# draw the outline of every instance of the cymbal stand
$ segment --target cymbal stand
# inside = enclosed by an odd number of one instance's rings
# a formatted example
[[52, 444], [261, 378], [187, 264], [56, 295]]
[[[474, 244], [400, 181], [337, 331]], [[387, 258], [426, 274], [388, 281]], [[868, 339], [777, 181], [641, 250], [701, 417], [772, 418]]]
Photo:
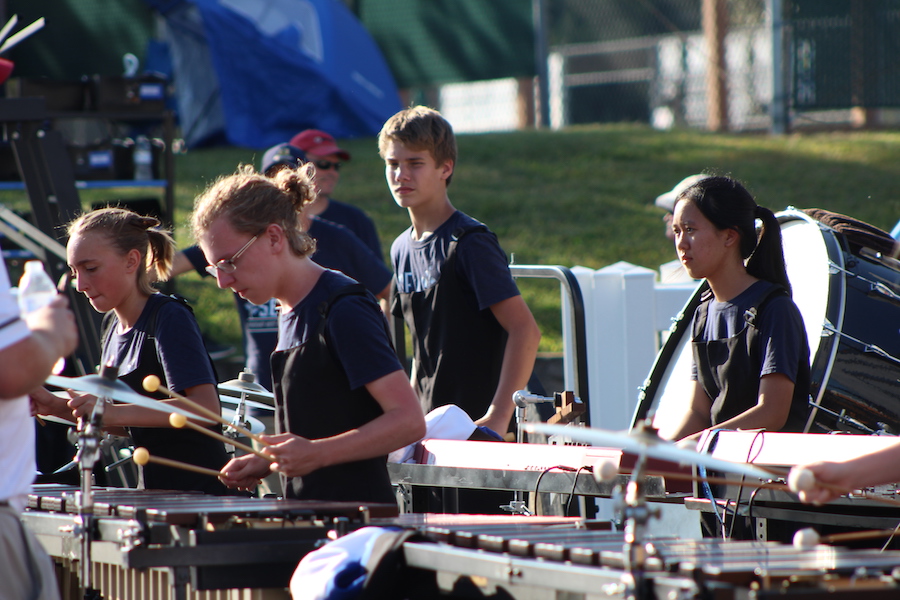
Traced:
[[[250, 429], [250, 424], [247, 420], [247, 393], [243, 388], [231, 422], [232, 427], [226, 428], [224, 434], [235, 441], [240, 435], [235, 426]], [[255, 375], [251, 372], [245, 369], [239, 374], [238, 381], [250, 386], [255, 383]], [[227, 450], [229, 454], [233, 454], [235, 450], [234, 446], [227, 446]]]
[[[101, 598], [100, 592], [92, 587], [91, 544], [94, 526], [92, 485], [93, 469], [101, 454], [101, 443], [103, 439], [102, 422], [105, 406], [110, 400], [101, 394], [97, 398], [88, 420], [80, 419], [78, 424], [79, 446], [75, 459], [78, 463], [80, 474], [80, 490], [76, 495], [77, 514], [75, 533], [80, 536], [81, 546], [81, 578], [84, 589], [84, 600], [97, 600]], [[104, 366], [101, 371], [101, 377], [111, 385], [117, 378], [117, 366]]]
[[[644, 569], [647, 557], [652, 550], [645, 543], [646, 528], [650, 518], [659, 518], [661, 511], [657, 508], [650, 508], [647, 503], [644, 483], [647, 455], [642, 451], [638, 456], [623, 497], [619, 488], [616, 492], [616, 509], [625, 525], [623, 554], [625, 566], [623, 575], [624, 597], [628, 600], [638, 600], [651, 597], [647, 581], [644, 577]], [[644, 424], [640, 423], [637, 428], [643, 430]]]

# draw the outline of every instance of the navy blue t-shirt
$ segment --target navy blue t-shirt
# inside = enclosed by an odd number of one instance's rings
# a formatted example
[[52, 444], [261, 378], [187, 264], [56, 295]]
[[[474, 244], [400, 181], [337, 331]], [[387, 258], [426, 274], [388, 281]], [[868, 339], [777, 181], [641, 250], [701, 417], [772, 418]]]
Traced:
[[[383, 314], [377, 303], [369, 296], [348, 295], [335, 302], [330, 309], [326, 325], [326, 335], [331, 351], [346, 373], [351, 389], [355, 390], [384, 376], [403, 369], [387, 335]], [[331, 297], [334, 292], [355, 282], [348, 277], [336, 271], [329, 270], [324, 272], [306, 297], [289, 312], [280, 316], [277, 351], [287, 350], [302, 345], [311, 333], [310, 328], [315, 326], [320, 319], [319, 306]]]
[[[134, 327], [123, 333], [118, 332], [118, 318], [113, 319], [109, 343], [103, 349], [102, 364], [118, 364], [120, 377], [137, 369], [140, 350], [149, 333], [156, 336], [157, 355], [163, 368], [168, 389], [181, 393], [193, 386], [204, 384], [218, 385], [196, 321], [190, 310], [180, 302], [167, 301], [161, 294], [152, 294]], [[157, 303], [162, 303], [157, 312], [155, 332], [146, 332], [146, 328], [149, 317]]]
[[[412, 240], [413, 231], [412, 226], [396, 238], [392, 245], [391, 256], [399, 293], [421, 292], [428, 289], [437, 282], [455, 231], [461, 228], [465, 229], [482, 223], [457, 210], [425, 240]], [[457, 275], [471, 288], [478, 310], [484, 310], [501, 301], [519, 295], [519, 291], [509, 269], [507, 257], [493, 235], [485, 231], [476, 231], [466, 234], [464, 241], [457, 248]]]
[[347, 228], [359, 238], [382, 263], [384, 262], [380, 240], [373, 220], [362, 210], [352, 205], [330, 199], [326, 209], [318, 215], [322, 219], [342, 225]]
[[[389, 285], [392, 275], [380, 257], [376, 257], [351, 231], [341, 225], [327, 221], [319, 216], [310, 217], [309, 235], [316, 240], [316, 251], [312, 257], [313, 261], [326, 268], [340, 271], [363, 284], [373, 295], [377, 295]], [[277, 343], [279, 313], [276, 300], [272, 299], [261, 305], [255, 305], [235, 294], [234, 296], [241, 324], [246, 364], [247, 368], [255, 374], [257, 382], [270, 390], [272, 378], [269, 359]], [[194, 246], [185, 250], [185, 254], [197, 271], [205, 275], [206, 260], [198, 246]]]
[[[778, 294], [769, 300], [757, 321], [760, 329], [758, 339], [763, 359], [759, 377], [774, 373], [782, 373], [796, 383], [797, 371], [801, 355], [801, 350], [804, 346], [801, 336], [806, 336], [805, 326], [798, 308], [789, 296]], [[720, 340], [734, 337], [746, 326], [745, 311], [754, 306], [763, 293], [776, 284], [761, 280], [756, 282], [730, 301], [718, 302], [713, 298], [709, 304], [706, 325], [703, 337], [705, 341]], [[696, 364], [692, 360], [691, 375], [693, 381], [698, 379]]]

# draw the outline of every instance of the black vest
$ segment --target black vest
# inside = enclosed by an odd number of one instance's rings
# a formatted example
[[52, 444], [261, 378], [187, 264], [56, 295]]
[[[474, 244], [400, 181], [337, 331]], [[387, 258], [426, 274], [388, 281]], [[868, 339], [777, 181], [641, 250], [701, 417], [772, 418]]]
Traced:
[[[352, 284], [336, 290], [329, 299], [319, 305], [319, 322], [311, 325], [309, 338], [301, 346], [273, 353], [271, 362], [276, 400], [276, 421], [279, 433], [289, 432], [308, 439], [319, 439], [333, 436], [361, 426], [384, 414], [381, 407], [364, 386], [351, 391], [348, 377], [330, 349], [326, 334], [327, 317], [332, 306], [342, 297], [350, 294], [370, 295], [362, 284]], [[385, 455], [323, 468], [306, 475], [289, 479], [284, 487], [286, 498], [389, 503], [396, 503], [387, 471]], [[389, 339], [387, 325], [385, 321], [385, 335]]]
[[[218, 471], [228, 462], [229, 458], [222, 443], [202, 433], [189, 429], [138, 427], [127, 427], [136, 448], [145, 447], [151, 455], [184, 462]], [[211, 494], [222, 495], [234, 493], [218, 480], [209, 476], [152, 463], [141, 467], [144, 487], [150, 489], [183, 490], [200, 491]], [[154, 374], [160, 378], [162, 386], [168, 388], [165, 374], [157, 354], [155, 332], [158, 309], [169, 301], [185, 302], [179, 298], [164, 296], [164, 302], [158, 302], [147, 319], [145, 341], [150, 343], [142, 343], [137, 368], [132, 372], [119, 375], [119, 379], [137, 393], [161, 400], [169, 398], [160, 392], [149, 394], [143, 388], [143, 380], [147, 375]], [[114, 327], [119, 321], [111, 311], [104, 316], [102, 331], [103, 347], [109, 345]], [[222, 428], [218, 424], [209, 428], [221, 434]]]
[[[733, 337], [721, 340], [701, 341], [705, 328], [711, 294], [698, 306], [695, 315], [693, 331], [693, 357], [697, 368], [698, 380], [706, 393], [713, 401], [710, 417], [713, 426], [732, 418], [757, 405], [758, 401], [762, 359], [757, 322], [764, 316], [764, 310], [769, 300], [779, 295], [787, 295], [787, 291], [781, 286], [773, 286], [761, 295], [754, 306], [744, 312], [745, 327]], [[807, 341], [804, 333], [802, 340], [801, 358], [798, 367], [790, 411], [786, 422], [780, 431], [787, 432], [801, 432], [805, 426], [809, 408], [810, 366], [802, 357], [809, 354]]]
[[465, 235], [473, 231], [488, 230], [483, 224], [455, 231], [437, 282], [427, 290], [420, 292], [398, 293], [394, 300], [394, 311], [398, 301], [411, 335], [416, 373], [415, 387], [424, 414], [443, 405], [454, 404], [460, 407], [474, 420], [483, 416], [491, 403], [498, 385], [506, 343], [507, 334], [489, 309], [479, 310], [474, 293], [456, 273], [457, 247]]

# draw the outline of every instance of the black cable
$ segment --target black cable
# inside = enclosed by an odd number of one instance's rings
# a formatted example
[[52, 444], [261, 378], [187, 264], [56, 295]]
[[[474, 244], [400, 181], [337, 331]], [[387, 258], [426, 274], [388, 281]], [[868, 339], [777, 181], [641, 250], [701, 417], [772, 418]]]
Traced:
[[572, 488], [567, 501], [566, 506], [565, 512], [564, 516], [569, 516], [571, 508], [571, 504], [574, 497], [577, 486], [577, 480], [579, 473], [583, 470], [587, 472], [593, 472], [592, 467], [586, 466], [580, 466], [575, 472]]
[[[574, 468], [564, 465], [557, 465], [543, 470], [536, 481], [534, 491], [535, 499], [536, 513], [539, 513], [538, 507], [537, 497], [539, 490], [540, 483], [544, 475], [553, 470], [559, 470], [567, 472], [576, 472], [576, 482], [577, 480], [577, 472]], [[542, 516], [539, 514], [537, 514], [537, 516]]]
[[[760, 455], [764, 441], [764, 435], [765, 430], [758, 430], [751, 442], [745, 462], [750, 463]], [[730, 528], [726, 537], [732, 538], [736, 521], [738, 517], [738, 509], [743, 490], [744, 485], [746, 478], [742, 475], [739, 483], [737, 495], [735, 502], [735, 509]], [[754, 448], [757, 439], [761, 440], [760, 446], [754, 455]], [[758, 488], [751, 494], [751, 498], [755, 497], [756, 493], [762, 488]], [[748, 505], [748, 517], [753, 518], [750, 515], [750, 505]]]

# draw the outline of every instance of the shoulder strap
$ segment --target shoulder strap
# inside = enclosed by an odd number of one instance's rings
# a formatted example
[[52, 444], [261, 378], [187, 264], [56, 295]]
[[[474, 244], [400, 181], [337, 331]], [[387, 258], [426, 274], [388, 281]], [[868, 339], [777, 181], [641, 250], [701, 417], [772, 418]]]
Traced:
[[[148, 340], [152, 340], [157, 352], [157, 356], [159, 356], [159, 349], [156, 343], [155, 331], [158, 317], [158, 313], [162, 306], [172, 301], [177, 302], [187, 308], [192, 315], [193, 310], [187, 299], [182, 296], [175, 294], [161, 294], [163, 301], [157, 303], [148, 318], [147, 324], [145, 327]], [[209, 355], [208, 351], [204, 348], [206, 354], [213, 373], [214, 379], [218, 381], [218, 373], [214, 361]]]
[[155, 339], [155, 329], [160, 308], [170, 301], [178, 302], [184, 306], [193, 314], [193, 309], [185, 298], [179, 295], [175, 294], [168, 295], [162, 294], [163, 301], [156, 304], [148, 319], [146, 327], [147, 335], [149, 339]]
[[788, 295], [787, 289], [780, 285], [774, 285], [761, 295], [755, 304], [744, 312], [744, 318], [746, 322], [754, 328], [758, 328], [757, 321], [761, 313], [767, 304], [774, 298], [781, 295]]
[[360, 295], [364, 296], [369, 293], [363, 284], [357, 283], [347, 285], [336, 290], [330, 295], [328, 299], [319, 304], [318, 310], [323, 319], [327, 319], [328, 315], [334, 303], [342, 297], [350, 295]]
[[476, 231], [489, 231], [486, 225], [482, 224], [478, 224], [474, 225], [471, 225], [467, 227], [459, 227], [454, 230], [451, 235], [451, 242], [458, 242], [461, 238], [470, 233]]
[[700, 303], [694, 313], [693, 330], [693, 339], [696, 340], [702, 333], [705, 329], [705, 325], [707, 320], [709, 304], [713, 296], [712, 291], [708, 289], [701, 294]]

